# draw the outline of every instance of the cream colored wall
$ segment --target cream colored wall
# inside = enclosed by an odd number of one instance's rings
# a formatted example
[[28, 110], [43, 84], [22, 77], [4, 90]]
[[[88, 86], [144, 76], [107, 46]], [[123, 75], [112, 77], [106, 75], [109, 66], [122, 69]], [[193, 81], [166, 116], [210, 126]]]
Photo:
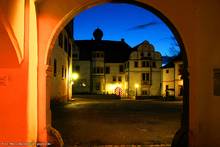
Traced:
[[[162, 71], [162, 87], [161, 92], [162, 96], [166, 96], [166, 85], [168, 85], [168, 88], [174, 89], [174, 68], [163, 68]], [[169, 92], [170, 95], [174, 95], [174, 92], [173, 91], [169, 91]], [[166, 73], [167, 70], [169, 70], [169, 73]]]
[[179, 65], [183, 65], [183, 62], [179, 61], [178, 61], [176, 62], [175, 63], [175, 96], [179, 97], [180, 91], [180, 87], [178, 86], [183, 86], [183, 79], [180, 78], [183, 76], [179, 75]]
[[[54, 61], [56, 58], [57, 64], [57, 73], [55, 77], [54, 74], [55, 73], [52, 73], [51, 85], [52, 85], [51, 92], [51, 98], [54, 99], [58, 99], [61, 101], [66, 101], [68, 97], [69, 93], [68, 92], [69, 85], [67, 84], [69, 83], [68, 74], [69, 69], [68, 68], [68, 53], [66, 53], [64, 49], [65, 48], [61, 48], [58, 44], [58, 38], [57, 40], [54, 47], [52, 54], [51, 61], [52, 68], [52, 72], [54, 71]], [[64, 66], [64, 72], [66, 68], [66, 76], [62, 77], [62, 66]], [[64, 47], [64, 37], [68, 37], [66, 32], [64, 31], [62, 32], [63, 36], [63, 46]], [[65, 72], [64, 73], [65, 75]]]
[[[105, 88], [105, 92], [109, 94], [115, 94], [115, 88], [120, 87], [123, 91], [123, 95], [121, 96], [125, 96], [127, 95], [126, 92], [126, 88], [125, 75], [124, 73], [120, 73], [119, 70], [119, 66], [121, 65], [125, 65], [122, 63], [105, 63], [105, 67], [109, 66], [110, 68], [110, 74], [105, 74], [105, 81], [106, 83]], [[121, 83], [119, 80], [118, 82], [118, 77], [121, 76], [122, 79]], [[114, 83], [113, 80], [113, 76], [116, 76], [116, 80]]]

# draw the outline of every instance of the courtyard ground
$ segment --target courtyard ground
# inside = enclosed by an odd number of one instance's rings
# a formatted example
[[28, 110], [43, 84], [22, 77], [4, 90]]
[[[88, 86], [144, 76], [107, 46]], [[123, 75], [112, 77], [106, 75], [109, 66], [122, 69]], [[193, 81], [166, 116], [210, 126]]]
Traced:
[[103, 145], [150, 145], [170, 145], [174, 136], [175, 132], [180, 128], [180, 122], [182, 103], [178, 101], [165, 101], [167, 102], [156, 100], [140, 100], [136, 101], [132, 100], [103, 99], [98, 99], [92, 98], [88, 99], [84, 98], [75, 98], [75, 100], [63, 106], [55, 108], [52, 113], [53, 127], [55, 127], [61, 134], [65, 144], [65, 147], [70, 147], [75, 145], [80, 146]]

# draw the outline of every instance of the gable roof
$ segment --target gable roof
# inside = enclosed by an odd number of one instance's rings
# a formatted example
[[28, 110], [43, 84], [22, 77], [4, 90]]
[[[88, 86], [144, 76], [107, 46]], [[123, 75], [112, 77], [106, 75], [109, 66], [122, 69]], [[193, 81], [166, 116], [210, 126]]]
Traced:
[[130, 54], [133, 50], [128, 44], [123, 41], [118, 41], [100, 40], [75, 40], [75, 44], [79, 47], [79, 59], [82, 60], [91, 60], [92, 58], [92, 52], [95, 51], [104, 51], [104, 56], [105, 62], [114, 63], [120, 62], [124, 62], [128, 60], [130, 55]]

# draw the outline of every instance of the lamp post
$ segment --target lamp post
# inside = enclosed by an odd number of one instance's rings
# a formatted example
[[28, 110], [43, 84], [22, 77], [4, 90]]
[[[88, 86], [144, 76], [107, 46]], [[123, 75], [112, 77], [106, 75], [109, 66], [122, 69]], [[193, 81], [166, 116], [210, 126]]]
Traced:
[[136, 82], [135, 86], [136, 92], [136, 98], [137, 96], [137, 91], [139, 86]]
[[73, 73], [72, 73], [70, 78], [70, 82], [72, 89], [72, 98], [73, 96], [73, 89], [74, 81], [75, 81], [79, 78], [79, 74], [75, 72]]

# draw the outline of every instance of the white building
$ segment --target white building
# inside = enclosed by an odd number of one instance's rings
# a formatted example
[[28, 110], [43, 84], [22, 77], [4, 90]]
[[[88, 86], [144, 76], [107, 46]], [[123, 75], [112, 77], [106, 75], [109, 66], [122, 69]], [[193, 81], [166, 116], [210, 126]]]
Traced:
[[153, 45], [146, 41], [133, 48], [126, 44], [124, 40], [118, 41], [114, 41], [102, 40], [103, 33], [100, 29], [96, 29], [93, 34], [94, 36], [94, 40], [86, 40], [74, 41], [78, 47], [73, 52], [73, 72], [79, 73], [79, 79], [74, 82], [73, 89], [73, 93], [84, 93], [107, 94], [115, 94], [120, 95], [124, 97], [145, 96], [157, 96], [161, 94], [161, 67], [162, 61], [161, 54], [154, 49]]
[[50, 61], [50, 65], [52, 66], [52, 72], [53, 72], [51, 80], [51, 87], [52, 85], [51, 92], [51, 99], [55, 99], [59, 101], [66, 101], [71, 98], [72, 94], [71, 74], [72, 72], [72, 50], [75, 46], [73, 41], [72, 28], [72, 22], [65, 27], [65, 28], [59, 35], [55, 43]]
[[181, 58], [181, 55], [179, 55], [176, 57], [171, 61], [163, 67], [162, 68], [162, 85], [161, 94], [164, 96], [173, 96], [177, 97], [182, 98], [183, 92], [183, 76], [182, 78], [183, 72], [183, 62]]

